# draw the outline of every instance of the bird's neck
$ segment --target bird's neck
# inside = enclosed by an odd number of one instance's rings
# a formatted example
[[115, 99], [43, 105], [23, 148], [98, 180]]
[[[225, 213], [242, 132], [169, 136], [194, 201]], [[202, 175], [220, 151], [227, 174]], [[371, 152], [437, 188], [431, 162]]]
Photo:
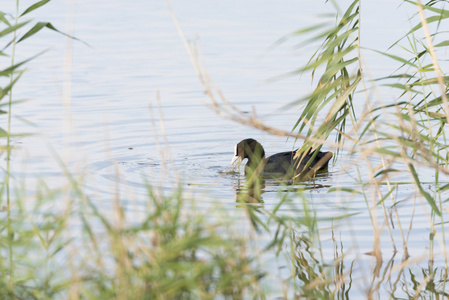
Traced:
[[266, 159], [264, 156], [260, 158], [255, 158], [253, 157], [252, 159], [248, 158], [248, 161], [246, 165], [247, 170], [245, 171], [249, 172], [253, 172], [255, 171], [258, 173], [262, 173], [264, 167], [266, 163]]

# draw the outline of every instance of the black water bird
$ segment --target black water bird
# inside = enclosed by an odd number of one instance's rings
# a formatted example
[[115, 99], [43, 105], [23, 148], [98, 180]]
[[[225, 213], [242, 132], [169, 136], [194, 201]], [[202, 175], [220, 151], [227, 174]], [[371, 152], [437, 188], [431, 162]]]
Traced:
[[231, 162], [232, 167], [237, 160], [240, 164], [244, 159], [248, 159], [245, 168], [245, 175], [252, 174], [255, 172], [263, 177], [279, 177], [290, 178], [301, 177], [305, 175], [314, 175], [317, 171], [324, 170], [328, 167], [328, 162], [333, 156], [332, 152], [323, 152], [310, 149], [306, 154], [297, 153], [298, 149], [293, 151], [281, 152], [265, 158], [265, 151], [260, 143], [253, 139], [244, 139], [235, 146], [234, 156]]

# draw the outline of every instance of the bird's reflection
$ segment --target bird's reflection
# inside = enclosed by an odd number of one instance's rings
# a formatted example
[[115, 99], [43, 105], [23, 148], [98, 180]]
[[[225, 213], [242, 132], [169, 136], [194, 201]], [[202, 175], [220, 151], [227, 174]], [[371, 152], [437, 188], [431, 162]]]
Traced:
[[266, 192], [265, 190], [266, 184], [264, 178], [257, 178], [253, 179], [244, 177], [242, 178], [239, 176], [236, 189], [236, 202], [253, 203], [263, 203], [263, 199], [262, 195]]
[[311, 178], [294, 179], [290, 178], [265, 178], [261, 176], [255, 176], [255, 174], [249, 174], [241, 175], [239, 172], [235, 187], [235, 196], [236, 202], [253, 203], [264, 203], [263, 195], [267, 193], [274, 192], [276, 193], [281, 192], [299, 192], [307, 190], [325, 188], [331, 187], [328, 185], [324, 185], [316, 182], [315, 179], [329, 176], [328, 170], [317, 173], [315, 177]]

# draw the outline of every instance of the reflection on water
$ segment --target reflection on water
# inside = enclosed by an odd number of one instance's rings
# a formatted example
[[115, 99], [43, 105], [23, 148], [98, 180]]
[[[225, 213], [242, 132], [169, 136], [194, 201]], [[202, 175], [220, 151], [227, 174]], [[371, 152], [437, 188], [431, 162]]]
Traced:
[[[360, 261], [348, 254], [354, 250], [345, 248], [345, 243], [332, 234], [333, 248], [333, 257], [332, 261], [326, 261], [318, 248], [307, 234], [294, 233], [291, 239], [292, 265], [295, 276], [292, 280], [292, 287], [297, 298], [318, 299], [351, 299], [350, 295], [360, 295], [367, 299], [379, 299], [384, 298], [385, 292], [382, 287], [387, 287], [387, 293], [390, 298], [406, 298], [413, 299], [417, 297], [427, 299], [445, 299], [449, 297], [448, 275], [443, 266], [435, 267], [431, 260], [422, 259], [423, 265], [417, 260], [407, 258], [397, 259], [395, 252], [385, 263], [380, 262], [371, 265], [366, 273], [366, 277], [354, 279], [354, 275], [358, 273], [361, 266]], [[350, 291], [356, 287], [360, 289], [361, 284], [363, 288], [363, 293]]]
[[234, 173], [237, 177], [236, 185], [234, 186], [236, 203], [242, 201], [248, 203], [263, 203], [263, 194], [268, 193], [297, 193], [310, 190], [329, 188], [332, 186], [324, 183], [323, 184], [315, 182], [317, 178], [325, 180], [331, 175], [329, 173], [326, 169], [316, 174], [315, 178], [309, 179], [302, 178], [292, 179], [275, 178], [269, 179], [258, 176], [254, 176], [248, 175], [242, 176], [237, 172]]
[[[311, 242], [306, 237], [296, 234], [291, 238], [294, 245], [293, 252], [293, 262], [295, 273], [295, 279], [298, 289], [295, 294], [300, 297], [305, 297], [309, 299], [330, 299], [334, 298], [341, 299], [347, 299], [344, 297], [339, 297], [339, 295], [347, 295], [351, 289], [352, 283], [351, 273], [353, 268], [354, 260], [349, 264], [343, 264], [343, 248], [340, 253], [337, 245], [335, 246], [333, 267], [323, 263], [320, 257], [316, 257], [316, 252]], [[345, 280], [345, 277], [349, 278], [349, 281]], [[337, 295], [333, 295], [335, 290]], [[334, 290], [338, 285], [340, 287]]]

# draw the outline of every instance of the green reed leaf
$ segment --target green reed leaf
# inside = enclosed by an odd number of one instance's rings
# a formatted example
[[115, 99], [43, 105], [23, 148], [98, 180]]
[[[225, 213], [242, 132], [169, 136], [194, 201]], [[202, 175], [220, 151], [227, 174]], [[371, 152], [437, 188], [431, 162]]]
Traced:
[[32, 5], [25, 10], [20, 16], [21, 17], [29, 13], [46, 4], [51, 0], [42, 0]]
[[63, 33], [55, 28], [51, 23], [47, 22], [38, 22], [26, 33], [18, 40], [18, 43], [30, 37], [38, 32], [43, 28], [45, 27], [62, 34], [68, 36], [67, 34]]
[[399, 172], [401, 171], [396, 169], [390, 168], [386, 169], [380, 171], [374, 175], [375, 178], [383, 174], [386, 174], [392, 172]]
[[0, 21], [4, 23], [9, 27], [11, 26], [11, 25], [8, 20], [7, 20], [5, 16], [6, 14], [4, 12], [0, 11]]
[[315, 31], [322, 28], [323, 28], [330, 24], [326, 22], [327, 23], [322, 23], [315, 25], [314, 25], [297, 30], [290, 34], [291, 36], [305, 34], [303, 33], [308, 33], [312, 31]]
[[87, 43], [75, 37], [65, 33], [61, 31], [56, 28], [49, 22], [38, 22], [26, 33], [19, 39], [17, 43], [18, 43], [32, 36], [44, 28], [47, 28], [61, 34], [74, 40], [80, 41], [81, 42], [90, 47]]
[[356, 194], [362, 194], [362, 192], [360, 192], [360, 191], [356, 189], [346, 188], [340, 187], [342, 188], [333, 187], [328, 190], [328, 193], [335, 192], [346, 192]]
[[[437, 78], [431, 78], [424, 80], [420, 80], [412, 84], [415, 85], [425, 85], [438, 84], [438, 82]], [[449, 76], [443, 76], [442, 78], [444, 83], [449, 83]]]
[[350, 65], [358, 61], [358, 57], [356, 57], [347, 61], [343, 61], [334, 65], [330, 68], [326, 70], [324, 74], [321, 77], [320, 82], [323, 84], [329, 81], [331, 77], [335, 75], [336, 73]]
[[[449, 17], [449, 12], [448, 10], [436, 8], [432, 6], [428, 5], [422, 5], [423, 9], [431, 11], [436, 13], [442, 16]], [[414, 5], [419, 5], [417, 4], [419, 3], [408, 0], [406, 0], [404, 1]]]
[[[449, 16], [444, 16], [444, 17], [438, 15], [436, 16], [427, 17], [426, 19], [426, 23], [429, 24], [435, 22], [439, 22], [443, 20], [444, 19], [449, 18]], [[421, 28], [422, 28], [422, 22], [421, 22], [418, 24], [409, 31], [406, 35], [409, 35], [413, 33]]]
[[[374, 151], [380, 154], [388, 155], [393, 157], [397, 157], [397, 158], [401, 157], [401, 154], [388, 149], [387, 147], [382, 147], [384, 148], [379, 148]], [[393, 148], [396, 149], [396, 147]], [[389, 147], [392, 148], [394, 147]]]
[[393, 59], [397, 61], [402, 62], [403, 64], [411, 66], [417, 69], [419, 69], [419, 67], [411, 62], [401, 57], [384, 52], [383, 51], [373, 50], [374, 51], [378, 53]]
[[399, 83], [394, 83], [392, 84], [383, 84], [383, 86], [391, 87], [394, 88], [402, 90], [404, 90], [404, 92], [412, 92], [419, 95], [420, 91], [415, 90], [411, 88], [413, 86]]
[[417, 186], [420, 192], [425, 198], [431, 207], [435, 212], [437, 215], [441, 217], [442, 215], [435, 202], [431, 195], [423, 189], [416, 171], [413, 165], [412, 164], [408, 164], [410, 170]]
[[[327, 62], [331, 59], [336, 62], [341, 61], [342, 58], [351, 52], [357, 49], [355, 45], [351, 45], [345, 49], [334, 54], [330, 50], [326, 50], [330, 52], [328, 53], [323, 53], [314, 61], [299, 69], [294, 72], [298, 73], [302, 73], [302, 72], [318, 68], [318, 67]], [[333, 47], [329, 49], [333, 50]]]
[[349, 213], [336, 216], [330, 217], [319, 217], [318, 216], [317, 221], [332, 221], [341, 220], [349, 218], [353, 216], [359, 215], [362, 212], [356, 212], [354, 213]]
[[13, 81], [8, 84], [5, 88], [1, 89], [0, 90], [0, 102], [3, 98], [3, 97], [7, 95], [15, 84], [19, 79], [23, 73], [23, 71], [19, 73]]
[[0, 38], [15, 31], [24, 26], [28, 24], [31, 21], [24, 21], [26, 22], [19, 23], [15, 25], [7, 27], [7, 28], [1, 31], [0, 32]]
[[440, 190], [438, 191], [442, 192], [448, 190], [449, 190], [449, 184], [446, 184], [438, 189]]
[[445, 40], [447, 41], [444, 41], [438, 44], [434, 45], [434, 47], [442, 47], [449, 46], [449, 40]]
[[[418, 107], [414, 108], [415, 111], [424, 111], [429, 108], [435, 106], [441, 105], [443, 102], [441, 95], [440, 97], [438, 97], [429, 101], [426, 103]], [[449, 93], [445, 96], [449, 98]]]
[[18, 43], [30, 37], [41, 30], [43, 28], [48, 24], [43, 22], [39, 22], [36, 24], [26, 33], [18, 40]]
[[27, 59], [16, 64], [5, 69], [0, 71], [0, 77], [3, 77], [10, 76], [16, 69], [30, 61], [46, 52], [47, 51], [43, 51]]

